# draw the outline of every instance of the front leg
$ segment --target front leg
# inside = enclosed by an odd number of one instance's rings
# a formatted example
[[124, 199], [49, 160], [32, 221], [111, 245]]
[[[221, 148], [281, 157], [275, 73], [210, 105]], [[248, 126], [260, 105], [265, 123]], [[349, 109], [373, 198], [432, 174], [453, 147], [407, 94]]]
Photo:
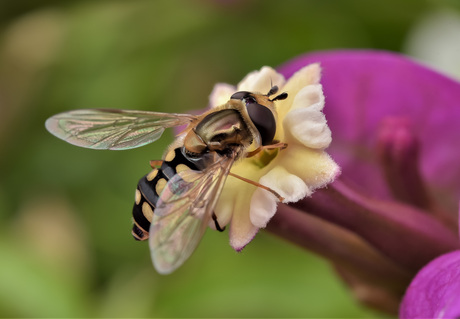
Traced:
[[288, 147], [288, 143], [278, 142], [277, 143], [261, 146], [257, 148], [257, 149], [253, 151], [248, 153], [246, 156], [248, 158], [253, 156], [264, 150], [273, 149], [278, 149], [282, 150]]

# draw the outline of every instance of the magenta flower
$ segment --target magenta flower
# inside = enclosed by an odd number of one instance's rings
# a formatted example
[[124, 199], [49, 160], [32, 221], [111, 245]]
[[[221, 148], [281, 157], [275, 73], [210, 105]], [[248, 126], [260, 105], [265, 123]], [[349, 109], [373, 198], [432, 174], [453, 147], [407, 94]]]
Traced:
[[[460, 248], [457, 236], [457, 206], [460, 195], [460, 84], [401, 56], [387, 52], [365, 51], [346, 51], [312, 54], [300, 57], [282, 66], [279, 70], [287, 78], [303, 66], [319, 61], [323, 70], [322, 82], [326, 99], [325, 114], [333, 135], [332, 144], [327, 150], [342, 168], [342, 175], [326, 189], [319, 190], [312, 196], [289, 206], [283, 204], [268, 225], [269, 230], [330, 259], [338, 273], [351, 288], [356, 297], [365, 304], [390, 313], [397, 313], [400, 301], [412, 279], [421, 268], [439, 256]], [[434, 277], [428, 281], [422, 271], [408, 290], [423, 290], [427, 293], [438, 284], [452, 285], [437, 301], [448, 307], [452, 306], [452, 294], [460, 286], [453, 277]], [[459, 256], [454, 253], [442, 257], [443, 267], [450, 270]], [[416, 298], [407, 297], [403, 305], [406, 309], [417, 308]]]
[[431, 262], [420, 271], [410, 285], [403, 300], [400, 310], [400, 318], [460, 318], [460, 251], [458, 250], [439, 257]]

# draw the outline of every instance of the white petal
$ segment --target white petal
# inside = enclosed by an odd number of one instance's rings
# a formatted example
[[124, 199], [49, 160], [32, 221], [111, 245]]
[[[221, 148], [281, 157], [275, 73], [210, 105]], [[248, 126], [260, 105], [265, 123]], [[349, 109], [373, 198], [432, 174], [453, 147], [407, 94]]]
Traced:
[[265, 94], [270, 90], [272, 85], [274, 86], [276, 85], [281, 88], [285, 82], [284, 76], [276, 72], [273, 68], [265, 66], [266, 67], [262, 67], [260, 71], [254, 71], [250, 73], [237, 85], [238, 91], [244, 91], [257, 92]]
[[458, 57], [460, 50], [460, 16], [457, 11], [445, 10], [436, 10], [424, 15], [420, 21], [416, 22], [409, 34], [405, 44], [407, 53], [418, 60], [428, 64], [432, 67], [459, 80], [460, 78], [460, 61]]
[[331, 133], [324, 115], [321, 111], [324, 106], [324, 97], [321, 85], [311, 85], [302, 89], [295, 97], [292, 108], [286, 115], [283, 121], [283, 126], [286, 133], [286, 142], [293, 138], [304, 145], [311, 148], [322, 149], [328, 147], [332, 140]]
[[[307, 186], [303, 180], [299, 177], [289, 172], [284, 167], [280, 166], [276, 166], [265, 175], [261, 177], [259, 183], [265, 186], [269, 187], [274, 190], [280, 195], [284, 198], [284, 203], [295, 202], [311, 194]], [[264, 192], [269, 193], [269, 192], [264, 190]]]
[[214, 86], [213, 90], [209, 96], [210, 106], [213, 107], [219, 106], [225, 104], [230, 98], [232, 94], [236, 92], [236, 87], [225, 83], [219, 83]]
[[[304, 181], [299, 177], [290, 173], [281, 166], [274, 167], [274, 168], [260, 179], [259, 183], [272, 189], [285, 198], [284, 203], [295, 202], [311, 194], [311, 193]], [[259, 188], [254, 193], [251, 200], [250, 211], [250, 218], [253, 225], [260, 228], [264, 228], [276, 212], [277, 200], [273, 194], [266, 190]]]
[[[256, 187], [248, 183], [231, 176], [230, 175], [227, 179], [215, 210], [219, 222], [226, 222], [231, 217], [229, 228], [230, 245], [237, 251], [241, 251], [254, 237], [259, 230], [251, 223], [249, 215], [250, 205], [251, 199]], [[259, 180], [261, 175], [259, 170], [254, 168], [254, 164], [238, 162], [232, 168], [232, 172], [238, 175], [243, 176], [251, 180]]]
[[236, 198], [233, 214], [230, 225], [229, 237], [230, 241], [230, 245], [238, 252], [242, 250], [255, 236], [258, 232], [259, 228], [253, 225], [250, 220], [249, 210], [249, 206], [250, 200], [245, 198], [242, 199]]
[[319, 63], [314, 63], [306, 66], [296, 72], [290, 77], [286, 86], [298, 86], [302, 87], [313, 84], [318, 84], [320, 80], [321, 76], [321, 68]]
[[310, 85], [306, 86], [300, 90], [294, 98], [292, 105], [291, 110], [309, 107], [307, 108], [314, 109], [320, 112], [324, 108], [325, 100], [322, 88], [322, 85], [318, 84]]
[[277, 204], [277, 200], [275, 196], [271, 193], [265, 190], [258, 188], [254, 193], [251, 200], [250, 209], [250, 214], [249, 214], [251, 222], [255, 227], [262, 228], [266, 227], [267, 223], [273, 216], [276, 212]]
[[245, 225], [246, 227], [243, 232], [240, 228], [236, 231], [232, 231], [232, 228], [230, 228], [230, 234], [229, 236], [230, 240], [230, 244], [233, 249], [238, 252], [242, 251], [244, 247], [252, 241], [256, 235], [259, 229], [259, 228], [253, 225], [248, 221], [249, 222]]
[[307, 90], [321, 89], [321, 86], [316, 86], [319, 82], [321, 75], [321, 69], [319, 64], [315, 63], [306, 66], [295, 73], [291, 76], [285, 85], [280, 91], [288, 93], [288, 97], [286, 100], [278, 101], [276, 106], [279, 118], [284, 118], [289, 111], [294, 107], [294, 103], [297, 96], [299, 95], [297, 107], [305, 107], [304, 103], [308, 103], [305, 105], [310, 105], [312, 102], [307, 99], [306, 101], [304, 100], [305, 96], [301, 96], [307, 92], [304, 92], [300, 97], [299, 94], [307, 87], [311, 88]]
[[322, 149], [328, 147], [332, 140], [331, 133], [324, 115], [323, 113], [314, 110], [304, 109], [298, 109], [288, 113], [283, 122], [284, 127], [286, 131], [286, 142], [289, 144], [291, 136], [304, 145], [311, 148]]
[[[230, 221], [232, 217], [236, 202], [242, 198], [236, 199], [237, 195], [237, 191], [234, 188], [226, 186], [231, 186], [231, 182], [235, 182], [230, 178], [228, 178], [224, 187], [224, 191], [221, 194], [214, 210], [219, 224], [222, 227], [226, 226]], [[211, 222], [214, 224], [214, 221]]]
[[330, 157], [327, 153], [321, 150], [306, 147], [300, 144], [290, 144], [286, 150], [281, 151], [280, 155], [272, 162], [274, 166], [279, 166], [284, 167], [291, 173], [301, 178], [306, 184], [311, 191], [321, 187], [323, 187], [332, 182], [340, 173], [340, 168]]

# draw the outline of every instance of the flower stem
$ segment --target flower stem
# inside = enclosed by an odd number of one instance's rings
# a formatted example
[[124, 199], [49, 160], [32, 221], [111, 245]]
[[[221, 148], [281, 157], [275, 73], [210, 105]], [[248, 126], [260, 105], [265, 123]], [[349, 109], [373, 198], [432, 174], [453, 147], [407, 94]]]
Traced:
[[459, 245], [457, 235], [431, 215], [414, 207], [393, 201], [384, 201], [371, 198], [362, 192], [352, 188], [340, 177], [326, 189], [317, 190], [311, 198], [306, 198], [292, 205], [309, 214], [316, 216], [350, 230], [362, 238], [379, 251], [405, 269], [415, 272], [435, 257], [447, 252], [458, 249]]
[[366, 282], [370, 285], [381, 287], [395, 297], [400, 298], [411, 279], [410, 271], [402, 268], [380, 253], [354, 233], [339, 226], [333, 224], [289, 206], [281, 204], [277, 212], [267, 226], [267, 230], [281, 237], [302, 247], [312, 251], [328, 259], [348, 273], [358, 274]]

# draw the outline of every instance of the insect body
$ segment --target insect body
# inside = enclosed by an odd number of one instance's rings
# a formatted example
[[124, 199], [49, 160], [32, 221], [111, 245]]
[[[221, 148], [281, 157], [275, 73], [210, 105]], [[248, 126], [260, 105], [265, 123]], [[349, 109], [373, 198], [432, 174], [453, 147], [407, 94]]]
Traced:
[[287, 98], [287, 92], [270, 99], [279, 89], [275, 86], [265, 95], [242, 91], [234, 93], [228, 102], [199, 116], [150, 112], [96, 109], [92, 110], [79, 110], [58, 114], [47, 120], [46, 127], [54, 135], [75, 145], [96, 149], [127, 149], [141, 146], [154, 141], [160, 137], [165, 128], [187, 124], [187, 128], [183, 131], [168, 149], [162, 161], [153, 161], [161, 167], [156, 167], [139, 181], [136, 193], [133, 214], [134, 223], [132, 233], [136, 240], [144, 240], [148, 238], [154, 265], [160, 273], [170, 273], [182, 264], [191, 254], [198, 244], [208, 225], [213, 219], [217, 229], [222, 230], [213, 211], [228, 175], [234, 176], [270, 191], [282, 199], [276, 192], [261, 185], [230, 173], [233, 163], [241, 158], [252, 156], [265, 148], [284, 148], [286, 144], [273, 142], [276, 129], [276, 113], [273, 101]]
[[[208, 114], [185, 134], [183, 139], [172, 145], [164, 157], [160, 168], [155, 168], [140, 180], [136, 192], [135, 204], [133, 210], [134, 223], [133, 228], [134, 239], [143, 240], [147, 239], [151, 220], [161, 193], [168, 181], [178, 173], [187, 170], [203, 171], [212, 168], [218, 170], [219, 166], [211, 166], [229, 157], [237, 158], [237, 153], [241, 147], [248, 146], [252, 141], [252, 137], [246, 125], [237, 111], [233, 109], [225, 109]], [[181, 144], [177, 148], [175, 144]], [[216, 222], [216, 228], [220, 228]]]

